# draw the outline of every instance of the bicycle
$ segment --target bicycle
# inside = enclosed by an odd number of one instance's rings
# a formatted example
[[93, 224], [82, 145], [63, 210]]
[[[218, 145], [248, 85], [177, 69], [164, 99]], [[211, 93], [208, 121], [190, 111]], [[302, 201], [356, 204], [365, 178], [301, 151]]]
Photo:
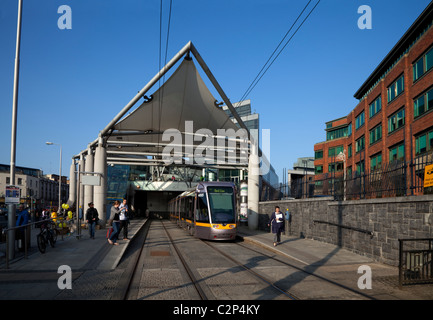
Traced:
[[47, 223], [42, 223], [40, 226], [41, 231], [40, 232], [37, 236], [37, 240], [38, 248], [41, 253], [45, 253], [47, 244], [47, 243], [51, 244], [49, 245], [54, 248], [55, 243], [57, 239], [57, 230], [53, 228], [53, 223], [51, 222], [45, 222]]

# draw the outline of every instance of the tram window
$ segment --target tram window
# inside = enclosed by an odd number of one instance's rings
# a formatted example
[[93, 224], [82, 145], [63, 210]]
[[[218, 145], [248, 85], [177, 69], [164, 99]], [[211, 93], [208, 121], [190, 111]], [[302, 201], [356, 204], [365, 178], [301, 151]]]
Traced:
[[208, 206], [207, 205], [206, 194], [202, 193], [199, 193], [197, 197], [197, 208], [195, 214], [196, 215], [195, 220], [198, 222], [209, 222]]
[[235, 214], [233, 198], [233, 189], [228, 187], [208, 187], [209, 200], [210, 204], [212, 219], [212, 223], [231, 223], [235, 222]]

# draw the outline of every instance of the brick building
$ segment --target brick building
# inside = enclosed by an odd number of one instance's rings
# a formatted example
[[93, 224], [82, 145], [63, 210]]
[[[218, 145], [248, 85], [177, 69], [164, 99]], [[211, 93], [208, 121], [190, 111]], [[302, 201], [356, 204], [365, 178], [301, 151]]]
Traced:
[[[345, 117], [326, 122], [326, 141], [315, 144], [315, 173], [316, 189], [323, 191], [328, 188], [334, 188], [323, 180], [342, 176], [346, 165], [346, 179], [386, 170], [394, 170], [400, 166], [403, 177], [401, 182], [406, 188], [405, 195], [423, 193], [412, 186], [423, 179], [420, 166], [432, 162], [433, 143], [433, 1], [422, 13], [354, 95], [359, 101], [358, 105]], [[377, 185], [382, 180], [386, 180], [383, 175], [375, 178]], [[359, 181], [359, 188], [366, 188], [369, 184]]]

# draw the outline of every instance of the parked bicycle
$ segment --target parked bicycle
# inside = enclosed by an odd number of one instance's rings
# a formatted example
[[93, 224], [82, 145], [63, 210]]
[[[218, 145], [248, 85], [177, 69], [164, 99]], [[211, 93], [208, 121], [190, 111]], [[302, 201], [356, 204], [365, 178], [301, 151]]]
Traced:
[[40, 232], [37, 236], [37, 240], [38, 248], [41, 253], [45, 253], [47, 244], [48, 242], [52, 248], [54, 246], [57, 239], [57, 231], [54, 226], [54, 224], [50, 221], [46, 221], [43, 223], [41, 223], [40, 227], [41, 231]]

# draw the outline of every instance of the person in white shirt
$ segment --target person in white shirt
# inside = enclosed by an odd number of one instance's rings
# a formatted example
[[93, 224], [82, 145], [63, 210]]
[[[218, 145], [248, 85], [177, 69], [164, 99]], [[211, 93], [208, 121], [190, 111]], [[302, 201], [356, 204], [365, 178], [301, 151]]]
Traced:
[[281, 243], [281, 234], [285, 229], [285, 225], [284, 216], [279, 207], [277, 206], [275, 207], [275, 211], [276, 212], [272, 213], [268, 226], [272, 225], [272, 233], [274, 233], [274, 240], [273, 245], [275, 246], [280, 243]]
[[129, 240], [127, 236], [128, 236], [128, 226], [129, 222], [128, 215], [128, 210], [127, 200], [125, 199], [124, 198], [122, 204], [120, 204], [119, 208], [119, 212], [120, 226], [119, 233], [120, 235], [120, 232], [123, 228], [123, 240]]

